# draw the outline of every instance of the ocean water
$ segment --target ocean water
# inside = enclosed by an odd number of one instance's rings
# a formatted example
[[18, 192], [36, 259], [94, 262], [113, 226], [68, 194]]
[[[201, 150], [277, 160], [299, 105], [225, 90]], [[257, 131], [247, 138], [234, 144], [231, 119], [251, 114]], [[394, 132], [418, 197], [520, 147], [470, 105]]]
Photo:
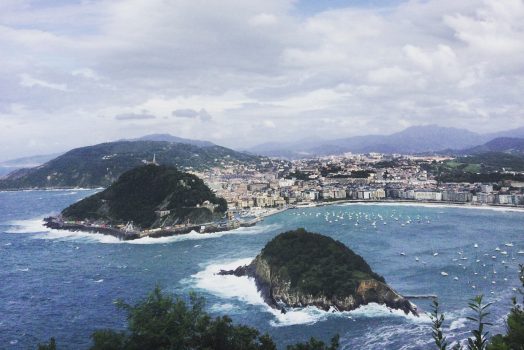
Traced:
[[423, 312], [429, 310], [429, 300], [414, 300], [421, 311], [420, 317], [408, 316], [378, 305], [369, 305], [348, 313], [332, 313], [306, 308], [282, 314], [264, 305], [251, 279], [216, 275], [221, 268], [230, 269], [249, 262], [272, 237], [281, 232], [299, 227], [328, 235], [342, 242], [364, 257], [374, 270], [385, 277], [389, 285], [404, 295], [437, 294], [446, 315], [446, 330], [452, 341], [467, 338], [469, 330], [467, 300], [480, 293], [494, 303], [491, 309], [492, 333], [503, 331], [505, 316], [511, 306], [511, 299], [518, 284], [518, 263], [524, 263], [524, 255], [517, 252], [524, 250], [524, 212], [425, 206], [350, 204], [291, 210], [270, 217], [254, 227], [207, 235], [191, 234], [183, 236], [122, 242], [110, 236], [47, 230], [41, 226], [41, 219], [92, 193], [92, 189], [51, 191], [0, 192], [0, 349], [27, 349], [54, 336], [60, 349], [84, 349], [89, 347], [91, 334], [95, 329], [108, 328], [123, 329], [126, 323], [125, 314], [115, 308], [114, 301], [120, 297], [132, 304], [159, 284], [164, 290], [183, 296], [193, 290], [206, 298], [208, 311], [214, 315], [229, 314], [235, 322], [248, 324], [272, 335], [282, 349], [288, 344], [307, 340], [311, 335], [328, 341], [335, 334], [341, 334], [341, 349], [427, 349], [431, 347], [430, 318]]

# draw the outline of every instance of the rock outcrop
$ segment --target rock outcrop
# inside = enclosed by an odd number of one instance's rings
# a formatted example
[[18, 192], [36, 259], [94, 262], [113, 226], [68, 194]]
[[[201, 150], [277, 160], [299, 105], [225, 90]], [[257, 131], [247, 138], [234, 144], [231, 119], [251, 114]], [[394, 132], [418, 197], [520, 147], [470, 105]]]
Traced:
[[[313, 306], [323, 310], [349, 311], [370, 303], [382, 304], [393, 309], [398, 309], [418, 316], [417, 307], [387, 285], [382, 277], [374, 273], [363, 259], [341, 243], [322, 235], [310, 233], [302, 229], [294, 231], [286, 232], [274, 238], [250, 264], [230, 271], [220, 271], [221, 275], [249, 276], [253, 278], [266, 303], [285, 312], [287, 308]], [[336, 281], [336, 276], [347, 281]]]

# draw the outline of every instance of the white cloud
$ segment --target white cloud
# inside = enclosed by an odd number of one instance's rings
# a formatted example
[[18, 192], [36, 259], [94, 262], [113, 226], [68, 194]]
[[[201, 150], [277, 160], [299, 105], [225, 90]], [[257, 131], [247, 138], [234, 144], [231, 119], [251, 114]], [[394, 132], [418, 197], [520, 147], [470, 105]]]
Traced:
[[[44, 2], [10, 1], [0, 4], [0, 49], [3, 55], [0, 70], [0, 122], [0, 139], [13, 144], [0, 153], [0, 159], [29, 153], [29, 149], [15, 146], [24, 135], [42, 145], [42, 153], [53, 138], [61, 140], [64, 149], [96, 141], [132, 137], [151, 132], [171, 132], [180, 136], [206, 139], [230, 146], [242, 147], [271, 140], [311, 137], [342, 137], [360, 134], [398, 131], [405, 126], [435, 122], [482, 131], [523, 126], [524, 95], [524, 0], [444, 0], [406, 1], [387, 8], [358, 8], [353, 5], [311, 14], [300, 12], [300, 2], [275, 0], [252, 2], [241, 0], [206, 1], [202, 0], [146, 0], [88, 1], [49, 5]], [[184, 118], [179, 112], [185, 110], [193, 116]], [[259, 133], [259, 127], [270, 129], [271, 133]]]
[[21, 74], [20, 79], [20, 85], [26, 87], [42, 87], [54, 90], [67, 91], [67, 86], [64, 84], [60, 84], [48, 82], [43, 80], [34, 78], [28, 74]]
[[261, 13], [254, 16], [249, 20], [249, 24], [256, 27], [260, 26], [263, 27], [275, 24], [277, 21], [277, 17], [274, 15], [265, 13]]

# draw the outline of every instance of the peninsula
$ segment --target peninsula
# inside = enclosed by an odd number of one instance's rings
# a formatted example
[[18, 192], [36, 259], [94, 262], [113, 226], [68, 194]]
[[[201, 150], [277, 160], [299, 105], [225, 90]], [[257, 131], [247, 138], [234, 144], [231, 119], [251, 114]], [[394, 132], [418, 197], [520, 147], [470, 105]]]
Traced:
[[86, 198], [64, 209], [58, 217], [45, 218], [45, 225], [50, 228], [82, 231], [109, 234], [124, 239], [134, 239], [146, 236], [156, 237], [187, 233], [194, 231], [203, 233], [227, 230], [241, 226], [240, 222], [226, 219], [227, 203], [223, 198], [217, 197], [209, 187], [197, 176], [179, 171], [173, 167], [150, 164], [127, 171], [121, 175], [118, 180], [103, 191]]
[[326, 236], [299, 229], [280, 234], [270, 241], [250, 264], [227, 271], [223, 270], [218, 274], [252, 277], [267, 304], [284, 312], [287, 308], [313, 306], [323, 310], [349, 311], [370, 303], [383, 304], [390, 308], [402, 310], [407, 314], [418, 315], [416, 307], [386, 284], [385, 279], [373, 271], [363, 258], [340, 242]]

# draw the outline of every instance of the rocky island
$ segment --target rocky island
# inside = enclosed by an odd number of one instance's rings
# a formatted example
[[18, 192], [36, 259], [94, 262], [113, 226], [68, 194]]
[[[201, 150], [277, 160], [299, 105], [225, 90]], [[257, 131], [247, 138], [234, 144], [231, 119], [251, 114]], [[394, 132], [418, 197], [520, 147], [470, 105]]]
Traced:
[[179, 171], [173, 167], [150, 164], [127, 171], [106, 189], [69, 206], [62, 211], [61, 216], [45, 218], [45, 225], [54, 229], [75, 230], [108, 234], [124, 239], [133, 239], [145, 236], [156, 237], [193, 232], [213, 232], [230, 229], [241, 225], [237, 222], [225, 219], [227, 204], [225, 200], [216, 196], [197, 176]]
[[219, 274], [225, 275], [248, 276], [253, 278], [266, 303], [273, 307], [285, 312], [286, 308], [312, 306], [325, 310], [349, 311], [370, 303], [383, 304], [390, 308], [402, 310], [407, 314], [411, 313], [418, 316], [416, 306], [387, 285], [383, 277], [373, 272], [364, 259], [340, 242], [326, 236], [297, 229], [279, 235], [269, 242], [249, 265], [241, 266], [234, 270], [226, 271], [222, 270]]

